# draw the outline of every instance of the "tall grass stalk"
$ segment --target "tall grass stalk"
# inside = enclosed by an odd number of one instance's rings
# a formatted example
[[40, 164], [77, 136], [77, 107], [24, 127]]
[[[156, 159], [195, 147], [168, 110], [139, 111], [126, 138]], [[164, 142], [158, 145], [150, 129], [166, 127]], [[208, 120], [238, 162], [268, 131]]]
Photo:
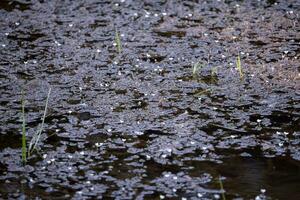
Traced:
[[219, 181], [220, 187], [222, 194], [221, 192], [222, 200], [226, 200], [225, 193], [225, 192], [221, 178], [222, 177], [219, 177]]
[[46, 114], [48, 106], [49, 99], [51, 91], [51, 88], [49, 88], [48, 94], [47, 96], [46, 103], [43, 116], [41, 125], [40, 125], [38, 129], [33, 136], [29, 144], [28, 152], [28, 156], [30, 156], [31, 153], [35, 150], [40, 139], [41, 134], [43, 130], [44, 123], [46, 116]]
[[197, 75], [199, 70], [202, 66], [203, 65], [199, 62], [197, 62], [193, 65], [192, 72], [193, 76], [196, 76]]
[[243, 79], [243, 75], [244, 77], [243, 73], [241, 63], [240, 55], [238, 54], [236, 61], [236, 66], [239, 72], [240, 78], [241, 79]]
[[194, 95], [199, 96], [206, 93], [210, 92], [214, 89], [213, 88], [210, 88], [206, 89], [196, 93], [196, 94]]
[[219, 67], [213, 67], [211, 71], [211, 76], [214, 77], [212, 76], [217, 76], [218, 68]]
[[116, 28], [115, 35], [115, 41], [117, 48], [118, 53], [120, 54], [122, 51], [121, 39], [120, 38], [119, 33]]
[[26, 163], [27, 159], [27, 155], [25, 154], [27, 154], [26, 139], [26, 130], [25, 113], [25, 106], [24, 95], [22, 91], [22, 97], [21, 101], [22, 107], [22, 162], [25, 163]]

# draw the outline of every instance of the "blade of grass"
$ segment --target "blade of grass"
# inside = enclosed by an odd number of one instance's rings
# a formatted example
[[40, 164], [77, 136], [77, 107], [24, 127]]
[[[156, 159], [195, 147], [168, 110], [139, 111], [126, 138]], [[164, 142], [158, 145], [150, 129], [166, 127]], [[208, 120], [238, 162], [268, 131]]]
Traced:
[[192, 72], [193, 76], [196, 76], [199, 70], [202, 66], [203, 65], [199, 62], [196, 62], [193, 66]]
[[47, 96], [46, 103], [43, 116], [41, 125], [39, 127], [37, 131], [33, 136], [30, 142], [28, 150], [28, 155], [29, 157], [31, 153], [32, 153], [34, 149], [36, 149], [38, 143], [40, 139], [41, 134], [43, 130], [44, 123], [46, 116], [46, 114], [48, 106], [49, 99], [51, 91], [51, 88], [49, 88], [48, 94]]
[[116, 29], [115, 34], [115, 42], [117, 46], [117, 50], [119, 54], [122, 52], [122, 47], [120, 38], [119, 33]]
[[217, 82], [217, 77], [218, 67], [212, 67], [211, 74], [211, 82], [215, 82], [213, 81]]
[[240, 55], [238, 54], [236, 61], [236, 66], [239, 72], [240, 78], [241, 79], [242, 79], [244, 75], [243, 75], [241, 63]]
[[22, 162], [25, 163], [26, 163], [27, 159], [26, 155], [27, 151], [26, 144], [26, 130], [25, 113], [25, 104], [23, 90], [22, 93], [22, 97], [21, 101], [22, 107]]
[[214, 88], [209, 88], [204, 90], [203, 90], [195, 94], [196, 96], [200, 96], [201, 95], [212, 91], [213, 89]]
[[225, 192], [221, 178], [222, 177], [219, 177], [219, 181], [220, 187], [222, 194], [221, 193], [222, 197], [222, 200], [226, 200], [225, 193]]

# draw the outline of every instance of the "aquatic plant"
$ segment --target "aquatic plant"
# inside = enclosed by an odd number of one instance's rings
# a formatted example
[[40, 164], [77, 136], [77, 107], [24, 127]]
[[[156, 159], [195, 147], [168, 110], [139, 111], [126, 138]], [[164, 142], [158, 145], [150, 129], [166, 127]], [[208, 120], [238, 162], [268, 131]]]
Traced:
[[241, 79], [242, 79], [244, 75], [243, 74], [242, 70], [241, 61], [239, 54], [238, 55], [236, 59], [236, 66], [239, 72], [240, 78]]
[[219, 177], [219, 181], [220, 187], [222, 194], [221, 193], [222, 199], [222, 200], [226, 200], [225, 193], [225, 192], [222, 181], [221, 177]]
[[213, 77], [217, 75], [218, 67], [213, 67], [211, 71], [211, 76]]
[[26, 163], [27, 159], [26, 153], [27, 155], [26, 139], [26, 130], [25, 113], [25, 106], [24, 95], [22, 91], [22, 97], [21, 101], [22, 107], [22, 162], [25, 163]]
[[212, 67], [211, 69], [211, 73], [210, 78], [211, 76], [211, 82], [217, 82], [217, 77], [218, 67]]
[[209, 89], [205, 89], [200, 91], [195, 94], [197, 96], [199, 96], [203, 94], [211, 92], [214, 88], [207, 88]]
[[121, 39], [120, 38], [119, 33], [116, 28], [115, 35], [115, 41], [117, 48], [118, 53], [120, 54], [122, 51]]
[[31, 153], [35, 150], [40, 139], [41, 134], [43, 130], [44, 123], [46, 116], [46, 114], [48, 106], [49, 99], [51, 91], [51, 88], [49, 88], [49, 89], [46, 101], [44, 112], [42, 119], [42, 122], [38, 129], [33, 136], [29, 144], [28, 151], [28, 157], [29, 157]]
[[202, 66], [203, 65], [199, 62], [197, 62], [193, 65], [192, 69], [192, 73], [194, 77], [195, 76], [197, 75], [199, 70]]

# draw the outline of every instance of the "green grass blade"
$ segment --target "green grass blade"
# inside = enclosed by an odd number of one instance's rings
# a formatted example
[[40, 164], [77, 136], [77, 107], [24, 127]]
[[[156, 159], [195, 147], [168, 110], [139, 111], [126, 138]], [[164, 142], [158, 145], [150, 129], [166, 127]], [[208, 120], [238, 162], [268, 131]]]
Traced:
[[225, 193], [225, 192], [221, 178], [220, 176], [219, 179], [220, 188], [222, 192], [221, 196], [222, 194], [222, 200], [226, 200]]
[[122, 51], [121, 39], [120, 38], [119, 33], [116, 29], [115, 34], [115, 41], [117, 48], [118, 53], [120, 54]]
[[23, 92], [22, 93], [22, 98], [21, 102], [22, 106], [22, 162], [25, 163], [26, 163], [27, 159], [26, 154], [27, 154], [26, 141], [26, 130], [25, 113], [25, 104]]
[[239, 72], [240, 78], [242, 79], [244, 75], [243, 74], [241, 63], [241, 60], [239, 55], [238, 54], [236, 61], [236, 66]]
[[196, 62], [193, 66], [192, 72], [193, 76], [196, 76], [197, 75], [199, 70], [202, 66], [203, 65], [199, 62]]
[[37, 131], [32, 138], [30, 142], [28, 153], [30, 155], [37, 146], [38, 143], [40, 139], [41, 134], [43, 130], [45, 120], [48, 106], [49, 99], [51, 91], [51, 88], [49, 88], [48, 94], [47, 96], [46, 103], [43, 116], [41, 125], [39, 127]]

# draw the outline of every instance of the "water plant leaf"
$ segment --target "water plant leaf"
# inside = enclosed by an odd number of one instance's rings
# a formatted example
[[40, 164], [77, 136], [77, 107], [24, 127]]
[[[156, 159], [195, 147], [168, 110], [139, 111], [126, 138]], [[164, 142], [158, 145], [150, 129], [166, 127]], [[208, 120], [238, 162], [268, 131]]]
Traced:
[[243, 75], [244, 77], [241, 64], [241, 60], [239, 54], [238, 55], [236, 59], [236, 66], [239, 72], [240, 78], [241, 79], [243, 79]]
[[115, 34], [115, 41], [117, 48], [118, 53], [120, 54], [122, 51], [121, 39], [120, 38], [119, 33], [116, 29]]
[[39, 127], [33, 136], [30, 142], [28, 150], [28, 155], [29, 157], [31, 153], [32, 153], [34, 149], [36, 149], [38, 143], [40, 139], [41, 134], [43, 130], [44, 123], [46, 116], [46, 114], [48, 106], [49, 99], [51, 91], [51, 88], [49, 88], [49, 89], [46, 101], [44, 112], [42, 119], [42, 123], [39, 126]]
[[193, 76], [196, 76], [199, 70], [202, 66], [202, 63], [201, 62], [197, 62], [193, 65], [192, 72]]
[[27, 151], [26, 142], [26, 129], [25, 112], [25, 107], [24, 94], [22, 90], [22, 97], [21, 101], [22, 107], [22, 162], [25, 163], [26, 163], [27, 159], [26, 155]]
[[222, 181], [221, 177], [219, 177], [219, 181], [220, 187], [222, 194], [221, 193], [222, 199], [222, 200], [226, 200], [225, 192]]

